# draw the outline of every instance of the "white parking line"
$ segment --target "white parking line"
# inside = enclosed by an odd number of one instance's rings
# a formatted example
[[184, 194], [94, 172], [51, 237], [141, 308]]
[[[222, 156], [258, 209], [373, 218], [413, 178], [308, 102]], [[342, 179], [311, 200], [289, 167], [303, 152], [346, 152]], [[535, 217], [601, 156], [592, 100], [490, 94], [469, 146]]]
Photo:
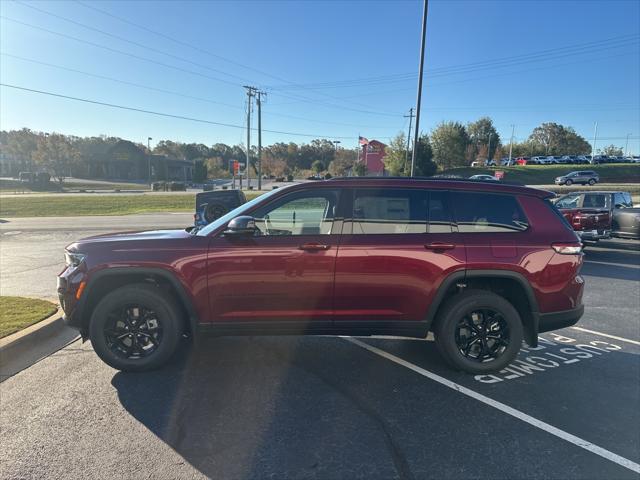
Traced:
[[351, 337], [341, 337], [360, 347], [400, 365], [456, 391], [470, 397], [498, 410], [566, 441], [628, 469], [640, 474], [640, 464], [639, 464], [553, 426], [511, 407], [472, 390], [406, 361], [392, 354]]
[[573, 326], [575, 327], [569, 327], [575, 330], [601, 336], [606, 337], [620, 341], [629, 343], [640, 346], [640, 341], [633, 340], [622, 337], [612, 335], [583, 328]]

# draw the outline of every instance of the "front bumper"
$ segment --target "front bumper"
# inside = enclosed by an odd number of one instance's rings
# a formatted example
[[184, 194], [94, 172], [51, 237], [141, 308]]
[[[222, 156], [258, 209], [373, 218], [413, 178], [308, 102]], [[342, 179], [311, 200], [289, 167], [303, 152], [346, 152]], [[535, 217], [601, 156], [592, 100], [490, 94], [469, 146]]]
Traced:
[[607, 239], [611, 237], [611, 230], [603, 230], [591, 229], [593, 230], [574, 231], [579, 236], [581, 240], [592, 241], [596, 241], [602, 239]]
[[565, 328], [576, 324], [582, 316], [584, 312], [584, 305], [581, 305], [573, 309], [564, 311], [548, 313], [543, 313], [539, 314], [538, 329], [539, 333], [541, 333]]

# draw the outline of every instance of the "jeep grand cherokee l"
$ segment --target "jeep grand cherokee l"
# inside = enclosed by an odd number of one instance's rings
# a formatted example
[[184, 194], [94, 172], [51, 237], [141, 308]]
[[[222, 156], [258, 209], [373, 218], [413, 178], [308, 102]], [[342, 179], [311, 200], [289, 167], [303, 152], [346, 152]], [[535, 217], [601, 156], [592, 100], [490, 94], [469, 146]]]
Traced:
[[549, 200], [553, 193], [524, 187], [454, 180], [348, 178], [295, 185], [264, 194], [198, 230], [172, 230], [118, 233], [87, 238], [66, 247], [67, 268], [58, 277], [58, 291], [68, 324], [80, 329], [83, 339], [90, 339], [97, 354], [112, 367], [133, 372], [158, 367], [170, 358], [183, 334], [197, 336], [207, 331], [219, 335], [291, 334], [394, 335], [424, 338], [432, 330], [439, 352], [453, 368], [477, 374], [501, 369], [515, 358], [523, 340], [536, 346], [539, 333], [575, 324], [582, 315], [581, 245], [575, 233]]

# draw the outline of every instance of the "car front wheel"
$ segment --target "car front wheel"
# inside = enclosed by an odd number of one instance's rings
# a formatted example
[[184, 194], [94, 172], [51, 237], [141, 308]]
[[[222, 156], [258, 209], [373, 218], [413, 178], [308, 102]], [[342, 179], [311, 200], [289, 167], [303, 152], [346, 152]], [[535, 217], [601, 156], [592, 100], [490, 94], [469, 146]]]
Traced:
[[572, 185], [573, 181], [569, 179], [565, 181], [565, 185], [569, 186]]
[[101, 359], [113, 368], [124, 371], [144, 371], [160, 367], [169, 359], [176, 349], [181, 335], [180, 309], [171, 298], [155, 286], [143, 284], [135, 284], [121, 287], [107, 294], [96, 307], [91, 317], [89, 335], [94, 350]]
[[492, 292], [481, 290], [470, 290], [450, 298], [441, 309], [434, 330], [436, 345], [444, 359], [454, 368], [473, 374], [480, 374], [501, 370], [514, 360], [520, 349], [523, 337], [523, 330], [520, 316], [512, 304], [502, 297]]

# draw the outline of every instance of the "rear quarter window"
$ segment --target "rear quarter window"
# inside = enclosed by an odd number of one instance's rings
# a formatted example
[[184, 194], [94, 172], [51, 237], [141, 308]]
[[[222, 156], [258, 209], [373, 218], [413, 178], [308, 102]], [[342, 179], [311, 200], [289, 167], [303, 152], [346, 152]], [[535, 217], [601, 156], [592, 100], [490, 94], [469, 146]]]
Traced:
[[460, 233], [494, 233], [511, 232], [515, 233], [527, 230], [529, 223], [515, 196], [480, 192], [452, 192], [456, 221]]

